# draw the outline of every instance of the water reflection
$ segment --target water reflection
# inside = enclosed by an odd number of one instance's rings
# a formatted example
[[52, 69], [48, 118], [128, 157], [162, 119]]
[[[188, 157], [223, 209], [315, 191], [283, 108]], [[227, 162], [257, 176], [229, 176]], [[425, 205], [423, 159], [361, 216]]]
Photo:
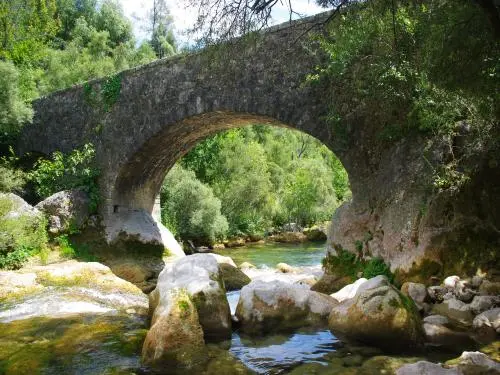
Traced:
[[326, 366], [328, 363], [322, 360], [325, 355], [336, 350], [336, 347], [341, 343], [327, 330], [316, 331], [314, 330], [303, 330], [297, 333], [286, 335], [269, 335], [265, 337], [252, 338], [233, 333], [230, 352], [252, 370], [261, 374], [280, 374], [302, 363], [308, 363], [313, 362], [320, 363]]

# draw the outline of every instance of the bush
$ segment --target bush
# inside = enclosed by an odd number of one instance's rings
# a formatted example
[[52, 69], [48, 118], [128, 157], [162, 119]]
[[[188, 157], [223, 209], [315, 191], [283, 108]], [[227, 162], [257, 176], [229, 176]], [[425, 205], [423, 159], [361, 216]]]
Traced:
[[42, 159], [37, 162], [30, 176], [35, 185], [35, 190], [39, 197], [43, 199], [48, 197], [60, 191], [78, 188], [88, 193], [90, 200], [90, 212], [96, 212], [99, 201], [99, 192], [97, 183], [97, 179], [99, 172], [94, 163], [95, 151], [92, 144], [86, 144], [80, 149], [76, 149], [67, 155], [60, 152], [53, 152], [51, 160]]
[[219, 199], [215, 197], [211, 188], [196, 179], [194, 172], [183, 169], [180, 165], [176, 165], [168, 174], [161, 189], [162, 221], [176, 236], [186, 240], [193, 240], [202, 244], [212, 243], [226, 235], [228, 228], [228, 224], [226, 219], [221, 213], [221, 203]]
[[20, 170], [12, 168], [6, 165], [2, 165], [0, 161], [0, 192], [21, 192], [24, 185], [25, 179], [25, 174]]
[[36, 216], [28, 214], [22, 214], [18, 216], [8, 216], [7, 214], [13, 210], [13, 204], [11, 200], [4, 197], [0, 197], [0, 269], [17, 269], [21, 267], [28, 257], [36, 254], [45, 249], [48, 241], [46, 230], [46, 220], [41, 216]]
[[389, 265], [385, 263], [383, 259], [379, 257], [372, 258], [368, 260], [358, 258], [355, 254], [340, 247], [336, 248], [337, 255], [328, 254], [322, 261], [323, 267], [326, 273], [338, 276], [349, 276], [353, 282], [358, 278], [358, 273], [362, 272], [362, 277], [369, 279], [379, 275], [385, 275], [391, 283], [394, 281], [394, 275], [390, 270]]

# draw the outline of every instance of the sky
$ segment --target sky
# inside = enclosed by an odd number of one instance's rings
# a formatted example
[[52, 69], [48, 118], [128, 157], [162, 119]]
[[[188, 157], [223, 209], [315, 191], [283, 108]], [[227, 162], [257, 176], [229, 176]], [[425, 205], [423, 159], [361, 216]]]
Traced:
[[[174, 23], [176, 39], [181, 44], [188, 44], [189, 42], [185, 34], [186, 30], [193, 26], [197, 16], [196, 11], [192, 8], [188, 9], [183, 5], [182, 1], [176, 0], [165, 0], [174, 19]], [[145, 31], [141, 27], [136, 18], [144, 18], [152, 7], [153, 0], [120, 0], [126, 16], [132, 20], [134, 27], [134, 34], [139, 41], [144, 40], [147, 36]], [[312, 15], [326, 10], [316, 5], [315, 0], [293, 0], [293, 10], [298, 13], [305, 16]], [[272, 16], [273, 20], [272, 24], [278, 24], [289, 20], [288, 1], [280, 0], [273, 9]]]

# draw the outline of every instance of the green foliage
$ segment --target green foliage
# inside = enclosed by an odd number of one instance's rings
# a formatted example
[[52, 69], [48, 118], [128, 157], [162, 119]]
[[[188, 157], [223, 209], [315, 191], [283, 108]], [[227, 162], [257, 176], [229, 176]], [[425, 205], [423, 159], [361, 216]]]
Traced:
[[54, 239], [55, 242], [59, 247], [60, 254], [64, 257], [72, 259], [78, 259], [84, 261], [95, 261], [99, 260], [90, 252], [90, 247], [86, 244], [81, 244], [73, 243], [68, 235], [60, 235]]
[[109, 112], [118, 99], [120, 94], [121, 88], [121, 74], [117, 74], [112, 76], [108, 77], [100, 83], [100, 90], [98, 91], [93, 88], [91, 84], [87, 82], [83, 86], [84, 94], [84, 98], [87, 103], [92, 106], [96, 108], [101, 109], [105, 112]]
[[31, 107], [21, 96], [19, 70], [10, 62], [0, 61], [0, 140], [7, 140], [18, 133], [23, 124], [31, 121], [33, 114]]
[[379, 257], [371, 258], [371, 259], [364, 263], [363, 272], [363, 277], [369, 279], [379, 275], [384, 275], [388, 278], [391, 283], [394, 281], [394, 274], [390, 271], [390, 267], [385, 263], [383, 259]]
[[360, 272], [364, 278], [369, 279], [379, 275], [385, 275], [391, 283], [394, 281], [394, 275], [390, 270], [389, 265], [385, 263], [383, 259], [378, 257], [372, 258], [365, 260], [357, 256], [353, 253], [338, 247], [336, 250], [336, 255], [327, 254], [327, 255], [322, 261], [323, 269], [329, 274], [340, 276], [348, 276], [353, 281], [357, 279]]
[[[485, 139], [498, 114], [497, 109], [499, 79], [498, 66], [499, 44], [491, 32], [486, 14], [474, 2], [438, 1], [407, 2], [399, 1], [389, 2], [375, 0], [362, 4], [354, 4], [331, 23], [328, 37], [319, 38], [322, 47], [329, 56], [329, 62], [309, 77], [309, 81], [334, 80], [335, 84], [332, 91], [332, 109], [329, 117], [336, 136], [343, 138], [342, 132], [348, 117], [353, 117], [352, 108], [370, 120], [370, 126], [377, 130], [381, 141], [394, 142], [413, 132], [419, 132], [425, 135], [457, 135], [457, 121], [467, 121], [473, 131]], [[470, 150], [458, 150], [466, 154]]]
[[339, 160], [323, 145], [313, 138], [303, 133], [287, 129], [261, 125], [231, 130], [217, 134], [201, 142], [179, 161], [184, 167], [195, 172], [198, 179], [212, 187], [215, 194], [221, 201], [221, 211], [229, 223], [229, 235], [233, 236], [257, 234], [262, 234], [274, 226], [280, 226], [286, 223], [295, 222], [305, 226], [329, 219], [337, 206], [351, 196], [347, 174]]
[[167, 176], [162, 187], [161, 193], [162, 209], [162, 221], [174, 234], [184, 239], [190, 239], [202, 244], [212, 243], [219, 239], [223, 238], [226, 234], [228, 227], [227, 221], [225, 217], [221, 215], [221, 205], [220, 200], [215, 197], [211, 188], [196, 179], [194, 172], [183, 169], [180, 165], [175, 165]]
[[0, 198], [0, 269], [19, 269], [29, 257], [45, 249], [48, 241], [46, 230], [46, 220], [41, 216], [37, 216], [27, 213], [22, 213], [17, 215], [9, 214], [18, 207], [13, 207], [13, 202], [5, 196]]
[[77, 188], [81, 189], [88, 193], [90, 198], [91, 203], [90, 210], [96, 212], [99, 201], [99, 192], [97, 184], [97, 179], [99, 172], [94, 163], [95, 151], [92, 144], [86, 144], [80, 149], [76, 149], [67, 155], [60, 152], [54, 152], [50, 160], [44, 159], [40, 159], [35, 165], [34, 169], [30, 174], [30, 178], [34, 184], [36, 192], [41, 198], [45, 198], [59, 191]]
[[8, 192], [21, 193], [25, 184], [27, 178], [26, 173], [16, 167], [17, 158], [14, 156], [13, 149], [9, 148], [10, 156], [6, 156], [0, 157], [0, 192]]

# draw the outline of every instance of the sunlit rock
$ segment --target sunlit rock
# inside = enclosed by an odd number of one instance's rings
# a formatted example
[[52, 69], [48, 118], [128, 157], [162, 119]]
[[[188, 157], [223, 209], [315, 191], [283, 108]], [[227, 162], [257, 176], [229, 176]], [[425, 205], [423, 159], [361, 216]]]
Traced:
[[216, 341], [229, 338], [231, 334], [231, 317], [219, 266], [215, 258], [209, 254], [196, 254], [179, 259], [171, 264], [167, 264], [159, 276], [157, 285], [154, 291], [149, 295], [152, 320], [151, 328], [147, 335], [142, 354], [144, 362], [153, 366], [157, 366], [164, 363], [177, 363], [182, 366], [190, 367], [190, 361], [197, 362], [194, 358], [201, 354], [205, 341]]
[[312, 326], [324, 324], [332, 308], [337, 303], [332, 297], [316, 292], [310, 291], [307, 287], [295, 284], [289, 284], [278, 280], [267, 282], [257, 280], [253, 281], [242, 289], [236, 312], [236, 316], [241, 324], [241, 330], [247, 333], [256, 334], [274, 331], [286, 331], [305, 326]]
[[49, 231], [54, 234], [60, 234], [75, 229], [81, 229], [89, 218], [89, 210], [90, 200], [87, 193], [78, 189], [61, 191], [54, 194], [37, 204], [35, 207], [46, 215], [49, 220]]
[[342, 338], [361, 342], [383, 348], [400, 350], [405, 348], [418, 346], [422, 344], [424, 336], [418, 311], [411, 299], [403, 295], [389, 283], [385, 276], [377, 276], [361, 284], [355, 296], [350, 299], [346, 299], [332, 309], [329, 318], [329, 327], [333, 334]]
[[46, 266], [38, 266], [18, 272], [10, 271], [0, 272], [0, 280], [2, 284], [2, 290], [1, 297], [5, 303], [0, 308], [0, 322], [8, 322], [36, 317], [58, 317], [75, 314], [115, 312], [131, 310], [138, 314], [145, 314], [147, 310], [147, 297], [134, 285], [114, 275], [109, 268], [99, 263], [90, 262], [67, 261]]
[[117, 241], [136, 241], [140, 243], [159, 247], [169, 255], [176, 257], [184, 257], [185, 255], [183, 250], [170, 231], [162, 224], [154, 219], [150, 214], [143, 210], [128, 210], [114, 214], [113, 220], [109, 224], [105, 226], [106, 241], [111, 244]]
[[337, 292], [330, 295], [334, 298], [339, 302], [343, 302], [344, 300], [353, 298], [356, 294], [360, 286], [367, 281], [369, 281], [365, 278], [360, 278], [353, 283], [345, 286]]
[[277, 263], [276, 268], [277, 270], [283, 273], [292, 273], [296, 272], [296, 271], [295, 267], [293, 267], [287, 264], [287, 263]]

